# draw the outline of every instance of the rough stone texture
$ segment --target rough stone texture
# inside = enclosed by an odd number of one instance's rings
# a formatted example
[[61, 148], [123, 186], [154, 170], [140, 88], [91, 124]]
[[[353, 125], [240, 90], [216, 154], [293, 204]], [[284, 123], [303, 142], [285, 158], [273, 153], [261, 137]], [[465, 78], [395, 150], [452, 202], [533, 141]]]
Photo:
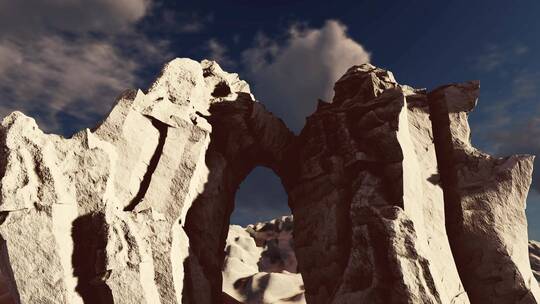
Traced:
[[476, 105], [479, 88], [479, 82], [468, 82], [440, 87], [431, 92], [428, 97], [431, 109], [440, 174], [445, 193], [446, 223], [449, 239], [458, 269], [467, 293], [473, 303], [538, 303], [540, 299], [540, 291], [531, 271], [528, 252], [527, 224], [525, 214], [525, 202], [531, 181], [534, 156], [518, 155], [502, 158], [492, 157], [472, 147], [470, 143], [470, 131], [467, 119], [468, 114]]
[[[295, 217], [295, 241], [300, 270], [305, 281], [307, 302], [315, 303], [469, 303], [453, 261], [444, 226], [444, 206], [442, 190], [433, 180], [437, 175], [435, 149], [432, 138], [426, 93], [398, 85], [391, 73], [367, 64], [351, 68], [336, 84], [333, 104], [320, 103], [316, 112], [309, 117], [306, 125], [299, 137], [299, 177], [289, 193], [290, 204]], [[311, 231], [325, 231], [315, 235]]]
[[[297, 261], [282, 259], [284, 268], [297, 264], [305, 285], [305, 300], [309, 303], [539, 303], [538, 287], [528, 262], [525, 199], [530, 185], [533, 159], [529, 156], [491, 157], [470, 146], [467, 114], [476, 104], [478, 82], [444, 86], [429, 93], [398, 84], [391, 73], [368, 64], [353, 67], [336, 83], [333, 103], [320, 102], [298, 137], [253, 98], [246, 83], [235, 74], [225, 73], [215, 62], [177, 59], [167, 64], [148, 92], [128, 91], [122, 94], [106, 119], [97, 128], [84, 130], [68, 138], [43, 133], [31, 118], [16, 112], [3, 119], [0, 129], [0, 201], [1, 269], [15, 303], [171, 303], [196, 304], [235, 303], [236, 294], [224, 296], [222, 275], [230, 216], [238, 186], [257, 165], [271, 168], [282, 180], [295, 221], [294, 246]], [[244, 286], [270, 286], [259, 294], [272, 297], [283, 287], [267, 283], [280, 273], [252, 272], [256, 269], [249, 263], [227, 272], [235, 277], [250, 272], [251, 280]], [[254, 247], [248, 241], [237, 244], [237, 250]], [[255, 239], [272, 237], [264, 233], [255, 233]]]
[[534, 241], [530, 241], [529, 244], [530, 261], [532, 270], [534, 275], [539, 283], [540, 283], [540, 245], [538, 242]]
[[[121, 96], [105, 121], [93, 130], [84, 130], [67, 139], [42, 133], [33, 120], [20, 113], [14, 113], [4, 119], [0, 132], [3, 151], [1, 160], [2, 174], [0, 211], [3, 215], [0, 230], [3, 240], [3, 272], [10, 276], [12, 293], [22, 303], [181, 303], [184, 277], [183, 262], [187, 258], [189, 241], [182, 226], [189, 206], [206, 180], [205, 152], [208, 148], [211, 128], [204, 118], [211, 103], [224, 101], [228, 97], [234, 98], [238, 92], [249, 95], [249, 87], [233, 74], [223, 73], [215, 63], [206, 61], [201, 63], [186, 59], [178, 59], [170, 62], [146, 94], [140, 91], [129, 91]], [[221, 96], [218, 88], [221, 84], [234, 91]]]
[[187, 215], [185, 227], [190, 240], [190, 256], [184, 263], [188, 269], [186, 281], [187, 286], [198, 286], [189, 290], [197, 291], [203, 288], [210, 291], [205, 293], [188, 291], [185, 295], [186, 303], [199, 304], [220, 302], [222, 295], [222, 279], [221, 272], [225, 254], [224, 250], [229, 224], [230, 215], [234, 207], [234, 199], [236, 191], [243, 180], [257, 166], [264, 166], [270, 168], [284, 179], [289, 169], [284, 160], [287, 151], [293, 140], [294, 136], [281, 121], [268, 112], [248, 94], [239, 94], [234, 101], [212, 104], [208, 120], [212, 126], [211, 142], [206, 153], [206, 164], [210, 173], [201, 193], [195, 200]]
[[305, 303], [302, 277], [297, 271], [297, 264], [293, 249], [292, 226], [292, 215], [263, 223], [251, 225], [246, 228], [234, 225], [230, 226], [225, 248], [226, 254], [223, 270], [223, 291], [226, 297], [229, 296], [239, 303]]

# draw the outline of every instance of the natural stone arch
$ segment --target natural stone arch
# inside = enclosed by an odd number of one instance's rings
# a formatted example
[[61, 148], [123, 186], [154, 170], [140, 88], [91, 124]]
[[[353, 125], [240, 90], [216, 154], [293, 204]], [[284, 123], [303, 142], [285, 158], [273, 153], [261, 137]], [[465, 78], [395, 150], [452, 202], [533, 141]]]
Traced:
[[[184, 297], [189, 303], [217, 303], [222, 301], [222, 279], [221, 272], [225, 254], [224, 250], [231, 214], [233, 210], [236, 192], [239, 186], [255, 167], [262, 166], [270, 169], [281, 179], [286, 192], [293, 170], [287, 161], [295, 136], [280, 119], [276, 118], [259, 103], [254, 101], [249, 94], [239, 94], [237, 100], [213, 104], [210, 108], [209, 122], [213, 130], [209, 147], [206, 154], [206, 164], [208, 168], [208, 179], [201, 194], [195, 199], [186, 217], [185, 229], [190, 241], [190, 255], [185, 263], [186, 271]], [[211, 293], [196, 292], [202, 289], [211, 290]]]
[[[269, 167], [282, 179], [295, 220], [295, 251], [306, 289], [306, 299], [310, 304], [369, 303], [514, 303], [525, 295], [530, 303], [538, 302], [540, 291], [527, 262], [524, 202], [531, 181], [532, 156], [496, 158], [481, 153], [470, 146], [467, 116], [478, 96], [478, 83], [448, 85], [429, 93], [396, 83], [391, 73], [368, 64], [351, 68], [336, 84], [333, 104], [321, 102], [297, 138], [251, 96], [248, 85], [235, 74], [225, 73], [214, 62], [177, 59], [168, 64], [147, 93], [139, 91], [122, 95], [106, 120], [97, 129], [81, 131], [68, 139], [41, 132], [33, 120], [20, 113], [10, 114], [0, 125], [0, 235], [3, 239], [0, 266], [18, 292], [12, 292], [24, 303], [81, 303], [80, 279], [94, 287], [106, 287], [113, 303], [221, 303], [221, 251], [236, 188], [255, 166]], [[79, 222], [90, 229], [81, 233], [99, 239], [88, 249], [90, 258], [72, 259], [73, 254], [87, 249], [79, 246], [88, 240], [71, 232]], [[479, 254], [479, 250], [492, 258], [469, 262], [460, 258]], [[79, 264], [96, 261], [96, 267], [85, 267], [84, 276], [73, 271]], [[90, 225], [80, 219], [100, 217]], [[481, 275], [475, 280], [461, 280], [472, 275]], [[493, 270], [492, 264], [506, 265]], [[500, 217], [512, 211], [513, 217]], [[442, 152], [452, 157], [440, 158]]]

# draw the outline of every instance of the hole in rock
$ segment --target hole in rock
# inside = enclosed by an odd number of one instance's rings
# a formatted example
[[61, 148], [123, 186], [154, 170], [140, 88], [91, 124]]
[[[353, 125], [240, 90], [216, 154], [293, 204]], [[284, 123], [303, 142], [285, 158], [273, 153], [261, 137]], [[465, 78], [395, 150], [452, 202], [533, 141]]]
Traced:
[[[223, 292], [224, 300], [228, 303], [267, 303], [270, 297], [278, 297], [282, 300], [293, 298], [303, 298], [303, 287], [302, 276], [298, 273], [297, 261], [294, 251], [293, 228], [293, 218], [287, 203], [287, 196], [279, 178], [272, 170], [262, 167], [258, 167], [243, 181], [236, 193], [234, 210], [231, 216], [231, 222], [225, 246], [225, 256], [222, 273], [223, 277]], [[288, 287], [276, 290], [277, 285]], [[280, 284], [268, 284], [272, 282], [280, 281]]]
[[228, 96], [231, 92], [231, 90], [227, 83], [223, 81], [221, 82], [219, 82], [215, 87], [213, 93], [212, 91], [212, 96], [217, 97], [224, 97]]

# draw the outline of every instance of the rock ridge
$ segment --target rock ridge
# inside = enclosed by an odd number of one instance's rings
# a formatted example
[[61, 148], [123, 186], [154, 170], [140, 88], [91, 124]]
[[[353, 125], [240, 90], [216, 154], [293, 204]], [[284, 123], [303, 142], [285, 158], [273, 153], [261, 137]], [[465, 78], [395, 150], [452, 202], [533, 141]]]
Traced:
[[[273, 303], [303, 301], [316, 304], [365, 303], [540, 303], [540, 292], [531, 267], [536, 267], [537, 243], [528, 243], [524, 205], [532, 178], [533, 156], [523, 155], [495, 158], [472, 147], [467, 115], [476, 106], [480, 84], [476, 81], [446, 85], [430, 91], [399, 84], [391, 72], [368, 64], [353, 66], [336, 82], [333, 102], [320, 101], [316, 111], [308, 117], [300, 135], [294, 135], [281, 120], [265, 109], [250, 92], [249, 85], [235, 74], [225, 72], [213, 61], [197, 62], [186, 58], [169, 61], [147, 92], [131, 90], [122, 94], [104, 121], [94, 128], [80, 131], [69, 138], [43, 133], [32, 119], [17, 111], [4, 118], [0, 126], [0, 203], [1, 269], [13, 303], [181, 303], [185, 304], [240, 303]], [[246, 228], [228, 227], [238, 186], [256, 166], [266, 166], [281, 178], [294, 219], [294, 247], [279, 243], [293, 236], [286, 219]], [[229, 284], [241, 280], [242, 289]], [[294, 250], [294, 257], [280, 253]]]

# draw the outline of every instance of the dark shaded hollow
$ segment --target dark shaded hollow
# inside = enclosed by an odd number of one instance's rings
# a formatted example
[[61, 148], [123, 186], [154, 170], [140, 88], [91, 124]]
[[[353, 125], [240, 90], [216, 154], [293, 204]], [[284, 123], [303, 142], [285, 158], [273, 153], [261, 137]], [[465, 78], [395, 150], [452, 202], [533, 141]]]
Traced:
[[[2, 294], [0, 300], [4, 300], [8, 303], [21, 303], [19, 294], [16, 282], [14, 277], [12, 268], [11, 267], [8, 249], [6, 242], [1, 236], [0, 238], [0, 267], [2, 274], [7, 281], [4, 283], [7, 283], [8, 294]], [[4, 302], [0, 301], [0, 304]], [[3, 218], [5, 219], [7, 216]]]
[[105, 283], [108, 273], [105, 268], [105, 251], [107, 234], [104, 214], [100, 213], [88, 214], [79, 217], [72, 223], [72, 236], [74, 247], [72, 257], [73, 276], [77, 278], [76, 292], [82, 297], [84, 304], [113, 304], [114, 302], [111, 289]]
[[140, 184], [138, 192], [136, 195], [124, 209], [124, 211], [133, 211], [138, 204], [142, 201], [145, 195], [149, 188], [151, 181], [153, 175], [157, 167], [163, 151], [167, 136], [168, 132], [168, 125], [156, 119], [148, 117], [151, 121], [153, 126], [158, 130], [159, 134], [158, 144], [151, 158], [146, 171]]
[[[448, 238], [452, 254], [457, 266], [458, 272], [464, 288], [467, 293], [471, 303], [481, 303], [486, 301], [486, 290], [500, 288], [500, 284], [504, 279], [499, 272], [495, 271], [489, 276], [483, 276], [474, 268], [485, 262], [475, 261], [472, 253], [476, 253], [484, 260], [492, 264], [501, 265], [499, 269], [505, 269], [505, 265], [513, 265], [514, 263], [509, 255], [501, 254], [497, 256], [489, 253], [501, 252], [499, 242], [486, 237], [481, 234], [472, 232], [465, 218], [464, 210], [472, 207], [461, 204], [463, 200], [459, 191], [461, 180], [459, 165], [465, 159], [470, 156], [464, 151], [454, 146], [455, 142], [452, 132], [451, 115], [457, 114], [459, 110], [451, 110], [443, 97], [438, 95], [440, 91], [448, 86], [444, 86], [428, 94], [429, 106], [439, 173], [444, 195], [445, 223]], [[529, 290], [520, 288], [528, 284], [519, 270], [513, 273], [514, 286], [497, 295], [499, 300], [515, 303], [518, 299], [523, 302], [532, 303], [534, 295]], [[487, 191], [493, 186], [482, 184], [481, 188], [477, 186], [477, 193]], [[488, 218], [491, 214], [485, 212], [484, 217]], [[480, 162], [489, 162], [489, 160], [476, 160]], [[489, 236], [489, 231], [485, 232]]]
[[228, 96], [231, 92], [231, 90], [229, 86], [223, 81], [221, 82], [219, 82], [215, 87], [214, 91], [212, 92], [212, 96], [217, 97], [223, 97]]
[[[261, 166], [271, 169], [281, 180], [286, 192], [289, 192], [286, 185], [288, 176], [279, 160], [282, 146], [276, 147], [260, 142], [260, 138], [265, 138], [262, 134], [266, 128], [276, 128], [276, 118], [270, 118], [271, 114], [260, 108], [255, 112], [254, 107], [262, 107], [252, 101], [248, 94], [239, 94], [238, 100], [213, 104], [210, 109], [211, 115], [207, 118], [213, 129], [210, 143], [205, 160], [210, 173], [203, 190], [194, 201], [187, 214], [184, 228], [190, 240], [190, 250], [189, 255], [184, 262], [185, 273], [184, 280], [183, 304], [208, 303], [223, 303], [222, 282], [222, 269], [225, 256], [225, 245], [237, 190], [242, 182], [256, 166]], [[287, 136], [295, 136], [279, 121], [280, 127]], [[200, 290], [205, 290], [203, 295]]]
[[[231, 299], [225, 299], [222, 290], [222, 272], [226, 251], [225, 253], [226, 240], [228, 233], [230, 222], [230, 218], [234, 208], [236, 192], [240, 184], [248, 174], [243, 174], [244, 178], [224, 183], [218, 186], [221, 192], [222, 198], [220, 199], [210, 196], [204, 192], [195, 200], [187, 215], [185, 228], [190, 241], [190, 256], [185, 260], [184, 265], [186, 272], [184, 280], [184, 304], [190, 303], [191, 304], [198, 303], [198, 299], [199, 295], [195, 293], [201, 290], [201, 277], [195, 273], [198, 268], [204, 275], [206, 281], [204, 285], [210, 286], [211, 297], [212, 303], [220, 303], [228, 301], [232, 304]], [[213, 185], [207, 185], [206, 189], [211, 193], [211, 189], [215, 189]], [[212, 210], [211, 214], [207, 210]]]

